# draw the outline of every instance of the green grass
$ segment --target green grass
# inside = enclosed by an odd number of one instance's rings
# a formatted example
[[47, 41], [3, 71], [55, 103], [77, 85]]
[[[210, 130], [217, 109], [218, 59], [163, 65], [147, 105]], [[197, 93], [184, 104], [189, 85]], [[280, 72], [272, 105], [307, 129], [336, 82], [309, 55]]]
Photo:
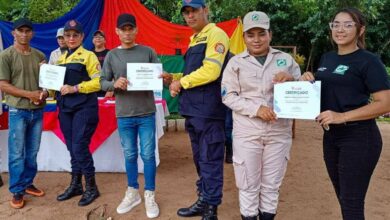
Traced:
[[170, 115], [164, 118], [167, 120], [173, 120], [180, 119], [184, 119], [184, 117], [183, 117], [178, 113], [170, 113]]
[[390, 118], [386, 118], [385, 117], [381, 118], [377, 118], [376, 120], [377, 122], [381, 122], [390, 123]]

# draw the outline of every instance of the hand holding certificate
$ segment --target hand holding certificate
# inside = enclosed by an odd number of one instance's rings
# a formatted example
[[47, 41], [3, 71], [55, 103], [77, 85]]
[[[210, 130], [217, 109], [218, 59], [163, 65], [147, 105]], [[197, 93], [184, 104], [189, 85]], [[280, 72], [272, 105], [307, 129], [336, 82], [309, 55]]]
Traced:
[[287, 82], [274, 85], [274, 111], [277, 115], [278, 118], [307, 119], [314, 120], [320, 113], [321, 82], [317, 80], [314, 84], [306, 81], [301, 81], [299, 82]]
[[52, 90], [60, 91], [60, 90], [64, 83], [64, 80], [66, 68], [62, 66], [51, 65], [47, 64], [42, 64], [40, 68], [39, 77], [39, 87]]
[[158, 77], [163, 73], [162, 64], [158, 63], [127, 63], [127, 79], [129, 82], [127, 86], [127, 91], [134, 91], [157, 90], [162, 90], [163, 88], [162, 78]]

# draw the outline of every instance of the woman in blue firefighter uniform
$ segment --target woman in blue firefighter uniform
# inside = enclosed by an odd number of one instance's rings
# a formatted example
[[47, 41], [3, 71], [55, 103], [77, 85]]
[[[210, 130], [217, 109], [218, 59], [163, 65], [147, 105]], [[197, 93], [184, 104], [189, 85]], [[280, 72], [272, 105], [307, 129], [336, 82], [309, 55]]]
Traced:
[[[65, 138], [67, 147], [70, 153], [71, 161], [72, 176], [70, 185], [65, 192], [57, 197], [57, 201], [63, 201], [71, 198], [75, 196], [82, 195], [78, 205], [83, 206], [87, 205], [94, 201], [99, 195], [95, 180], [95, 171], [93, 159], [89, 149], [89, 145], [98, 123], [98, 104], [96, 92], [100, 90], [100, 86], [99, 82], [100, 76], [100, 65], [98, 59], [94, 53], [83, 48], [81, 44], [84, 37], [83, 29], [81, 24], [75, 20], [70, 20], [65, 24], [64, 31], [64, 38], [67, 45], [68, 49], [57, 61], [57, 65], [66, 67], [64, 85], [59, 92], [56, 93], [57, 104], [59, 108], [59, 116], [60, 126]], [[85, 179], [85, 191], [83, 191], [82, 180], [82, 174]]]

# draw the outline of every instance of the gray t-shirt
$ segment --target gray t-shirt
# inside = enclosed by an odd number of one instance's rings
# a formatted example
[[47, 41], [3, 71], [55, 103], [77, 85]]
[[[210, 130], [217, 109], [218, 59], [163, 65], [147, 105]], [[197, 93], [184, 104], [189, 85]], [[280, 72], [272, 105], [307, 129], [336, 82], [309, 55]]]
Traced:
[[126, 77], [127, 71], [126, 72], [127, 63], [160, 63], [160, 62], [154, 50], [149, 47], [141, 45], [136, 45], [133, 47], [128, 49], [116, 48], [108, 52], [104, 62], [100, 80], [102, 90], [107, 91], [114, 91], [116, 99], [116, 117], [129, 117], [140, 116], [150, 114], [156, 111], [154, 100], [154, 95], [153, 91], [129, 91], [115, 90], [113, 85], [114, 85], [113, 79], [116, 80], [120, 77]]
[[[25, 55], [20, 53], [12, 46], [0, 53], [0, 80], [5, 80], [17, 88], [29, 91], [34, 91], [39, 89], [39, 73], [40, 63], [45, 60], [45, 55], [40, 51], [31, 47], [31, 53]], [[31, 103], [29, 99], [23, 97], [19, 97], [13, 96], [9, 94], [5, 94], [5, 98], [7, 105], [17, 108], [24, 109], [35, 109], [44, 108], [45, 102], [40, 105], [35, 105]]]

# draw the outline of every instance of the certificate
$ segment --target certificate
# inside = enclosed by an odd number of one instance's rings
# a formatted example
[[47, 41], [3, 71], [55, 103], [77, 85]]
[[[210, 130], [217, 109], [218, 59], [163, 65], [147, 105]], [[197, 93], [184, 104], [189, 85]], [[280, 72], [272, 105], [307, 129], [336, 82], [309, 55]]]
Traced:
[[39, 87], [48, 89], [53, 90], [60, 91], [61, 88], [64, 84], [64, 79], [65, 75], [66, 67], [53, 65], [46, 64], [42, 64], [40, 67], [39, 78]]
[[315, 83], [311, 83], [307, 81], [301, 81], [299, 82], [288, 82], [276, 84], [274, 86], [274, 111], [278, 118], [305, 119], [309, 119], [313, 120], [319, 115], [320, 111], [321, 85], [321, 81], [316, 81]]
[[163, 71], [161, 63], [127, 63], [127, 78], [129, 82], [127, 88], [128, 92], [129, 91], [162, 90], [163, 86], [162, 78], [159, 78]]

